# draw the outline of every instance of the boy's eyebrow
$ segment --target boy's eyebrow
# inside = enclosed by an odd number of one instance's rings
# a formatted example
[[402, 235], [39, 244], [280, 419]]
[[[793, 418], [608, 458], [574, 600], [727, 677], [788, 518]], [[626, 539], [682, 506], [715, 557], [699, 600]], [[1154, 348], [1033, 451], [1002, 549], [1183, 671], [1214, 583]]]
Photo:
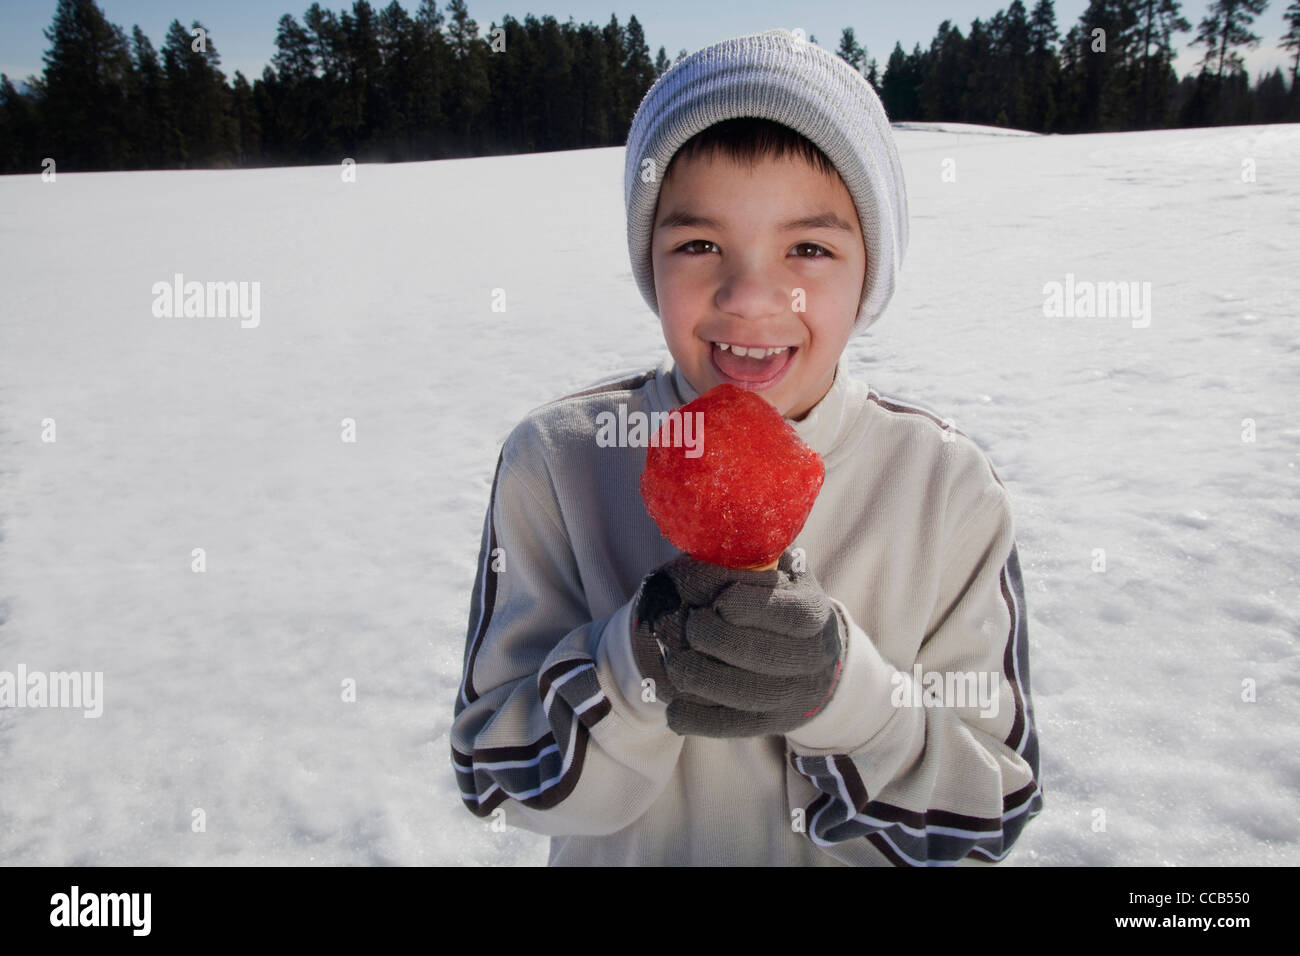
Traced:
[[[778, 229], [785, 231], [825, 228], [853, 232], [855, 228], [833, 213], [828, 211], [786, 221], [778, 225]], [[662, 229], [682, 227], [699, 227], [721, 229], [721, 224], [712, 218], [680, 210], [674, 210], [665, 214], [657, 224], [657, 228]]]

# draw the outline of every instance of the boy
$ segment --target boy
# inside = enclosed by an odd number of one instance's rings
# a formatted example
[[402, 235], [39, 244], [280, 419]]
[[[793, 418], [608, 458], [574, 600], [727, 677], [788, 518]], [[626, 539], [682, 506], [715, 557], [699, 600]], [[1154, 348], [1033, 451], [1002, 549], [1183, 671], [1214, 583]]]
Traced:
[[[551, 836], [550, 864], [684, 864], [929, 865], [1001, 860], [1042, 803], [1029, 677], [1023, 591], [1007, 492], [974, 442], [921, 407], [889, 399], [847, 376], [839, 361], [849, 337], [878, 318], [891, 296], [908, 235], [904, 183], [887, 118], [868, 82], [839, 58], [782, 30], [717, 43], [677, 63], [647, 91], [630, 129], [626, 163], [629, 248], [637, 284], [661, 321], [671, 357], [656, 370], [569, 396], [535, 410], [510, 434], [497, 465], [472, 600], [464, 669], [451, 735], [455, 775], [469, 810]], [[731, 571], [679, 555], [654, 527], [638, 491], [646, 447], [608, 448], [596, 444], [597, 415], [668, 412], [723, 381], [754, 390], [777, 408], [825, 462], [826, 480], [803, 530], [773, 571]]]

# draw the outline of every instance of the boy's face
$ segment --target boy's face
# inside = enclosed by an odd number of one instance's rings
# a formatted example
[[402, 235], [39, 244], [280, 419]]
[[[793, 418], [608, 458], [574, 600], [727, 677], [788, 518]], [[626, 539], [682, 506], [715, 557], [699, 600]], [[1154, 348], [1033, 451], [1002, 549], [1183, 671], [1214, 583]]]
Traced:
[[[823, 174], [800, 157], [762, 158], [751, 168], [719, 152], [707, 157], [679, 157], [660, 190], [651, 241], [654, 280], [666, 344], [688, 381], [701, 393], [725, 382], [756, 391], [788, 418], [799, 420], [827, 393], [856, 316], [866, 270], [865, 248], [852, 196], [837, 173]], [[761, 350], [761, 356], [738, 354], [732, 346]]]

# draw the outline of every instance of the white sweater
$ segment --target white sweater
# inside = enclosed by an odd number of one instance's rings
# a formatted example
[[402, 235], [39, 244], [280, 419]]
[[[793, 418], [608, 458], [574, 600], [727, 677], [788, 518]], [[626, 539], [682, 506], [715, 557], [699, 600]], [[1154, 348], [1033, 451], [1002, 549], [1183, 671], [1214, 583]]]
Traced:
[[645, 447], [602, 447], [596, 440], [599, 412], [664, 412], [698, 396], [668, 358], [658, 369], [557, 400], [531, 412], [509, 435], [497, 464], [471, 606], [463, 678], [454, 709], [452, 759], [463, 800], [473, 813], [551, 836], [550, 864], [932, 865], [1001, 860], [1042, 805], [1037, 737], [1030, 694], [1026, 611], [1008, 494], [978, 445], [922, 407], [883, 396], [839, 370], [827, 396], [794, 429], [824, 460], [827, 478], [809, 518], [794, 544], [849, 624], [844, 671], [829, 703], [808, 723], [787, 735], [740, 739], [680, 736], [667, 727], [665, 704], [644, 698], [630, 643], [629, 606], [643, 576], [679, 554], [649, 518], [639, 491]]

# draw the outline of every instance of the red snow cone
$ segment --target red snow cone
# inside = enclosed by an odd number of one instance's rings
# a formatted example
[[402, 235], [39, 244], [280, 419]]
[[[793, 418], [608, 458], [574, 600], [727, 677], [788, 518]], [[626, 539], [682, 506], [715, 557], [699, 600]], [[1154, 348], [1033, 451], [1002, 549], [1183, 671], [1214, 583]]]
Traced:
[[675, 546], [699, 560], [732, 568], [771, 568], [804, 525], [824, 481], [824, 465], [820, 456], [803, 442], [792, 427], [773, 406], [755, 392], [722, 383], [676, 411], [673, 415], [703, 415], [690, 420], [694, 430], [691, 443], [683, 442], [685, 420], [669, 420], [652, 438], [640, 487], [648, 512], [664, 535]]

